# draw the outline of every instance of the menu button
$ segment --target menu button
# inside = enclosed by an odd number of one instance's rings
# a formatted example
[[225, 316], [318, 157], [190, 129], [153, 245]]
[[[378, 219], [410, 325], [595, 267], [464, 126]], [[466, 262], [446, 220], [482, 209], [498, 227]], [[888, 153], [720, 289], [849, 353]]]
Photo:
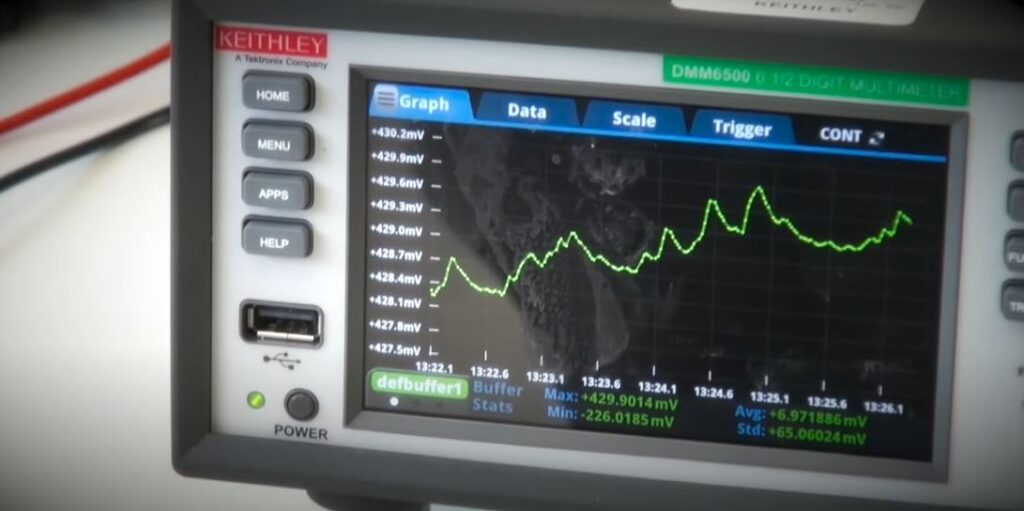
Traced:
[[305, 124], [261, 121], [248, 122], [243, 128], [242, 133], [243, 152], [248, 156], [253, 157], [281, 160], [299, 161], [309, 159], [313, 151], [313, 140], [312, 129]]

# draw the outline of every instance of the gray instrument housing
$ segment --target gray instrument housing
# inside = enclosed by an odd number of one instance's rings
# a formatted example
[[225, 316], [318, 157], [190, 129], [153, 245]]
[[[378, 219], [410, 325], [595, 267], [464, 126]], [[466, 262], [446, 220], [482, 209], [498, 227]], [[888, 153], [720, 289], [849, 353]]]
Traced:
[[[184, 475], [290, 486], [355, 495], [500, 508], [615, 509], [665, 509], [686, 501], [688, 508], [773, 509], [777, 507], [857, 509], [930, 509], [936, 501], [968, 507], [1014, 508], [1024, 504], [1023, 491], [1006, 483], [1024, 477], [1024, 416], [1019, 405], [999, 415], [1002, 427], [971, 433], [1002, 460], [987, 468], [1002, 470], [989, 485], [973, 483], [959, 499], [942, 497], [971, 466], [959, 467], [955, 453], [947, 463], [949, 431], [991, 410], [975, 400], [989, 388], [999, 389], [998, 403], [1018, 404], [1024, 397], [1024, 381], [1012, 378], [1010, 369], [1024, 363], [1024, 327], [1004, 321], [997, 304], [1003, 277], [1011, 276], [999, 262], [1002, 241], [1012, 225], [1002, 206], [980, 211], [1005, 196], [1007, 183], [1015, 176], [1007, 160], [1010, 134], [1024, 123], [1024, 66], [1024, 42], [1014, 37], [1024, 24], [1024, 10], [1008, 2], [978, 2], [969, 7], [941, 1], [926, 2], [917, 23], [904, 29], [706, 14], [681, 16], [668, 2], [571, 1], [567, 2], [425, 1], [296, 1], [288, 3], [179, 0], [174, 5], [173, 246], [172, 250], [173, 462]], [[900, 467], [900, 462], [873, 460], [845, 472], [935, 480], [939, 482], [879, 481], [913, 487], [899, 495], [872, 491], [875, 479], [862, 477], [853, 490], [837, 491], [846, 477], [802, 473], [825, 484], [815, 490], [748, 488], [722, 477], [713, 482], [646, 475], [640, 462], [634, 476], [555, 468], [558, 463], [518, 464], [363, 447], [280, 440], [218, 426], [216, 331], [224, 321], [214, 315], [219, 277], [215, 270], [217, 201], [242, 201], [215, 185], [216, 140], [226, 140], [239, 152], [237, 136], [217, 133], [213, 25], [219, 22], [462, 39], [496, 41], [667, 54], [671, 53], [961, 76], [974, 78], [970, 111], [937, 111], [794, 99], [763, 98], [776, 108], [947, 123], [954, 127], [952, 173], [947, 274], [953, 288], [944, 290], [945, 354], [941, 355], [936, 460], [924, 467]], [[321, 402], [337, 409], [339, 430], [361, 430], [416, 443], [438, 443], [432, 437], [451, 437], [474, 442], [557, 447], [559, 456], [573, 456], [574, 448], [601, 457], [593, 434], [496, 425], [470, 427], [453, 420], [406, 417], [360, 411], [362, 337], [341, 343], [348, 354], [333, 376], [346, 404]], [[794, 469], [816, 469], [832, 455], [795, 453], [793, 460], [771, 463], [764, 448], [714, 446], [674, 452], [668, 455], [724, 463], [754, 463]], [[743, 107], [751, 96], [593, 84], [587, 92]], [[335, 119], [334, 141], [354, 148], [337, 172], [356, 180], [361, 116]], [[436, 79], [438, 74], [356, 68], [347, 97], [333, 100], [358, 105], [360, 79], [394, 77]], [[1003, 362], [980, 380], [953, 379], [954, 361], [992, 347], [999, 351], [964, 365]], [[653, 456], [669, 441], [617, 436], [616, 452], [630, 454], [627, 463]], [[771, 480], [776, 471], [797, 478], [789, 469], [755, 469]], [[996, 338], [977, 341], [963, 336], [965, 329]], [[1016, 430], [1018, 436], [985, 440], [984, 435]], [[495, 73], [476, 80], [515, 85]], [[329, 77], [350, 79], [349, 70], [333, 69]], [[352, 281], [349, 302], [362, 295]], [[351, 208], [349, 223], [358, 223], [358, 208]], [[1007, 441], [1000, 456], [990, 444]], [[237, 224], [234, 238], [224, 241], [239, 249]], [[338, 264], [348, 271], [344, 254], [336, 254]], [[1016, 111], [1017, 125], [1006, 115]], [[318, 88], [331, 87], [320, 77]], [[783, 459], [791, 453], [774, 450]]]

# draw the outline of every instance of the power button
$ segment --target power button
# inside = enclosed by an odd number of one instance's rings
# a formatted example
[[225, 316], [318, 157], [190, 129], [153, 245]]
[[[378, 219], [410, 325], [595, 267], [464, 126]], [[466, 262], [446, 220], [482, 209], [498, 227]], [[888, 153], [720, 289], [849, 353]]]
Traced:
[[307, 421], [312, 419], [318, 414], [318, 403], [317, 399], [313, 393], [304, 389], [294, 389], [288, 393], [285, 399], [285, 407], [287, 412], [290, 417], [298, 421]]

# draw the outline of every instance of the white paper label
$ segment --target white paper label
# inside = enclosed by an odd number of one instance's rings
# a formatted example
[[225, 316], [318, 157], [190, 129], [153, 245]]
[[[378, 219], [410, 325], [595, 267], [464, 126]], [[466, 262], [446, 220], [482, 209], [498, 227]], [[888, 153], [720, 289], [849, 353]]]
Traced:
[[672, 0], [672, 4], [679, 9], [720, 13], [767, 16], [840, 22], [874, 24], [878, 25], [905, 26], [914, 23], [925, 0], [796, 0], [792, 1], [754, 0]]

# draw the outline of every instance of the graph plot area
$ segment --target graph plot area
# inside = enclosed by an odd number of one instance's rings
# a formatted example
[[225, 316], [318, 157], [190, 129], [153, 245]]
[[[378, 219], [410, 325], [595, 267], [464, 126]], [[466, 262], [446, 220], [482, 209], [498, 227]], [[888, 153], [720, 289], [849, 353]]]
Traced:
[[529, 266], [544, 269], [550, 260], [564, 250], [577, 247], [591, 263], [600, 264], [613, 272], [636, 275], [646, 263], [659, 261], [669, 246], [682, 255], [691, 254], [705, 238], [710, 221], [713, 217], [730, 233], [742, 236], [746, 234], [752, 208], [757, 204], [762, 205], [775, 227], [785, 227], [796, 239], [812, 247], [840, 252], [860, 252], [870, 247], [881, 243], [897, 234], [901, 225], [912, 225], [912, 219], [902, 211], [897, 211], [890, 226], [882, 228], [877, 234], [866, 238], [858, 243], [840, 243], [833, 240], [820, 240], [803, 234], [788, 218], [778, 215], [772, 208], [762, 187], [758, 186], [750, 195], [741, 222], [736, 224], [730, 223], [717, 200], [709, 198], [701, 223], [699, 234], [685, 246], [671, 228], [663, 228], [656, 251], [644, 251], [635, 264], [620, 264], [613, 262], [605, 255], [596, 253], [581, 239], [578, 231], [572, 231], [555, 242], [554, 247], [540, 256], [532, 252], [526, 255], [500, 288], [484, 286], [474, 281], [459, 264], [458, 259], [450, 257], [446, 265], [443, 278], [440, 283], [430, 289], [430, 295], [435, 298], [448, 284], [454, 270], [470, 288], [482, 294], [504, 297]]

